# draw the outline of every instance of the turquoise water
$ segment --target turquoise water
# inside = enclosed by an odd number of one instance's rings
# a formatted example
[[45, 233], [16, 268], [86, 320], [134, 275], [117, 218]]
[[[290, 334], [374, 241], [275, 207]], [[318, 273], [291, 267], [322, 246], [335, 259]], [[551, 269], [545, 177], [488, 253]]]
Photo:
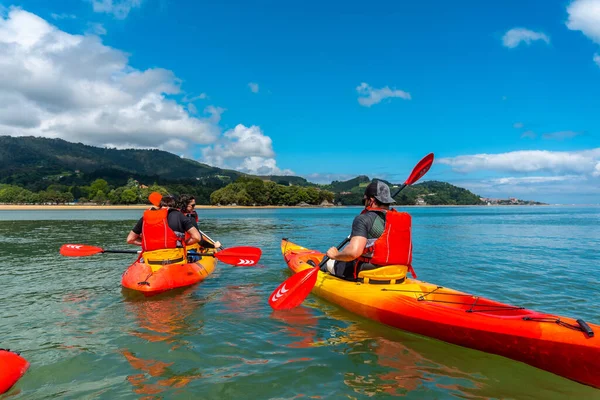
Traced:
[[[342, 241], [358, 208], [333, 209], [284, 209], [200, 210], [202, 230], [228, 247], [246, 245], [262, 247], [263, 253], [259, 268], [237, 268], [219, 264], [215, 273], [199, 285], [155, 298], [141, 300], [129, 297], [120, 289], [120, 276], [132, 259], [129, 255], [107, 254], [84, 258], [62, 258], [57, 251], [63, 243], [85, 243], [115, 249], [131, 248], [124, 241], [141, 210], [0, 211], [0, 282], [0, 346], [18, 350], [32, 363], [27, 375], [4, 396], [13, 399], [190, 399], [226, 399], [359, 398], [404, 396], [411, 399], [482, 398], [547, 399], [600, 398], [599, 391], [517, 362], [391, 329], [353, 315], [311, 295], [302, 306], [289, 312], [273, 312], [267, 304], [268, 295], [289, 275], [278, 247], [283, 236], [305, 246], [323, 250]], [[431, 208], [409, 208], [413, 216], [414, 265], [420, 279], [537, 310], [577, 317], [600, 325], [598, 268], [600, 264], [600, 207], [475, 207]]]

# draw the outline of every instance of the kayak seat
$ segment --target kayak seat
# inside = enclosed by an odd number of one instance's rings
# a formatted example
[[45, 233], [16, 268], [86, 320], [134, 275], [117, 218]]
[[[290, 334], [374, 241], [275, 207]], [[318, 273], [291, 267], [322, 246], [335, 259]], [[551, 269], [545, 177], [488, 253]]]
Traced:
[[363, 270], [359, 272], [357, 282], [368, 284], [400, 284], [405, 281], [408, 270], [408, 266], [400, 265], [392, 265], [388, 266], [385, 266], [372, 269]]
[[144, 263], [151, 266], [153, 272], [161, 268], [162, 266], [172, 264], [185, 264], [187, 261], [185, 253], [185, 249], [181, 248], [177, 248], [175, 249], [162, 249], [144, 252], [143, 257]]

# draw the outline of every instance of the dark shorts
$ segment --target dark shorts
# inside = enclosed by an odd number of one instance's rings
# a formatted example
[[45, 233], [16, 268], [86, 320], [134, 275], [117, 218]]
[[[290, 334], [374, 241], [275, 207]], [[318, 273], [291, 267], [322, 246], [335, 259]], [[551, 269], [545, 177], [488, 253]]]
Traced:
[[362, 262], [354, 261], [335, 261], [334, 268], [334, 275], [345, 280], [356, 281], [354, 274], [355, 272], [355, 267], [357, 262], [359, 263], [357, 274], [361, 271], [375, 269], [381, 267], [368, 263]]

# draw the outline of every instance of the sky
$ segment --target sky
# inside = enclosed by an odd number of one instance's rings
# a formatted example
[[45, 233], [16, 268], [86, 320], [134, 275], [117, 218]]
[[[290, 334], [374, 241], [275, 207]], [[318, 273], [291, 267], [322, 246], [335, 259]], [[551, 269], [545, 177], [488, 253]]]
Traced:
[[484, 197], [523, 199], [565, 204], [600, 204], [600, 0], [410, 1], [312, 1], [293, 2], [245, 0], [198, 1], [184, 0], [0, 0], [0, 134], [15, 136], [44, 136], [93, 145], [121, 148], [157, 148], [215, 166], [256, 174], [293, 174], [321, 184], [362, 175], [402, 183], [419, 160], [432, 151], [436, 159], [425, 179], [450, 182]]

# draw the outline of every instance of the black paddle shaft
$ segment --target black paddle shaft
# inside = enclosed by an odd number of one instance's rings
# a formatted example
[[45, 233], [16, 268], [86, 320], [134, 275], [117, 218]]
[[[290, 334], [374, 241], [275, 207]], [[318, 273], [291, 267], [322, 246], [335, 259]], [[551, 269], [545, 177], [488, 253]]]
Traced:
[[106, 250], [106, 249], [101, 252], [103, 253], [110, 253], [127, 254], [138, 254], [138, 251], [134, 250]]

